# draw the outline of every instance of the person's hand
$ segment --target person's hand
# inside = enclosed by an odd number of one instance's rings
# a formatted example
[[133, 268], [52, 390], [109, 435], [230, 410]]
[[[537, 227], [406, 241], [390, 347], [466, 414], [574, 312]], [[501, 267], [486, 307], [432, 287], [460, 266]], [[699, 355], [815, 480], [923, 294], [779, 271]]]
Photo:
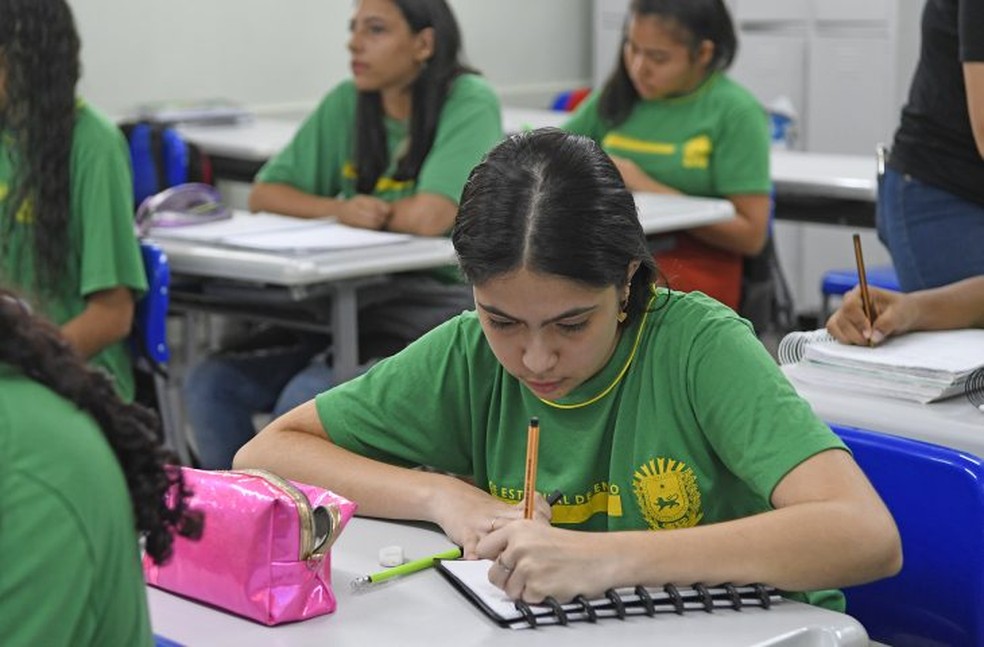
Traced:
[[549, 595], [561, 603], [568, 602], [579, 594], [591, 598], [599, 596], [611, 586], [605, 570], [612, 556], [596, 543], [606, 534], [579, 532], [556, 528], [536, 521], [519, 520], [488, 533], [478, 544], [476, 551], [479, 558], [495, 560], [488, 574], [489, 581], [507, 594], [511, 599], [540, 604]]
[[338, 221], [349, 226], [378, 230], [384, 229], [392, 214], [392, 205], [384, 200], [374, 197], [360, 194], [345, 201], [343, 206], [336, 214]]
[[869, 286], [869, 292], [876, 317], [873, 324], [869, 324], [865, 316], [859, 286], [846, 293], [840, 308], [827, 320], [826, 327], [829, 333], [841, 342], [860, 345], [877, 344], [889, 336], [904, 333], [911, 329], [918, 315], [914, 302], [904, 294]]
[[[523, 518], [524, 503], [514, 504], [506, 503], [471, 485], [460, 482], [461, 487], [447, 488], [435, 503], [435, 520], [452, 542], [462, 547], [463, 557], [467, 559], [477, 559], [476, 547], [480, 540], [490, 533]], [[542, 496], [536, 495], [534, 507], [534, 520], [543, 525], [549, 525], [551, 517], [551, 508]]]

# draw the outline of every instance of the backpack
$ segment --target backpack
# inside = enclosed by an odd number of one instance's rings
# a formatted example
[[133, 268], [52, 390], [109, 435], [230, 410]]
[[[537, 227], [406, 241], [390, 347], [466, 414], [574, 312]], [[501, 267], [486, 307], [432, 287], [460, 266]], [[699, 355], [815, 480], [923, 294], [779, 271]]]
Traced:
[[146, 198], [172, 186], [189, 182], [213, 184], [213, 175], [210, 159], [198, 146], [184, 139], [176, 129], [166, 124], [143, 122], [128, 122], [120, 126], [128, 142], [131, 160], [135, 204], [140, 205]]

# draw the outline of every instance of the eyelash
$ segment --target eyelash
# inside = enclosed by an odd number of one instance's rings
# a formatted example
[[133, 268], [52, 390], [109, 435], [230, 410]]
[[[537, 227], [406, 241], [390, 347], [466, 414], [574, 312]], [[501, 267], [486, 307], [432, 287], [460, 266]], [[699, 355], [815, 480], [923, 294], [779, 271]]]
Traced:
[[[580, 331], [586, 327], [588, 322], [586, 320], [575, 323], [567, 324], [560, 323], [556, 324], [563, 332], [572, 333]], [[489, 324], [492, 328], [502, 330], [515, 325], [515, 322], [509, 321], [505, 321], [489, 318], [488, 320]]]

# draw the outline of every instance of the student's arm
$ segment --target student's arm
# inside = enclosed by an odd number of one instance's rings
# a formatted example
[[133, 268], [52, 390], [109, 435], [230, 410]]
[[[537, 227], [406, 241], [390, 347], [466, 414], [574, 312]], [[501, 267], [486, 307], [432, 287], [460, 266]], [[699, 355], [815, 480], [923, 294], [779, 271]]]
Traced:
[[322, 196], [305, 192], [288, 184], [267, 182], [257, 182], [251, 190], [249, 198], [249, 207], [252, 212], [264, 211], [304, 218], [321, 218], [335, 216], [340, 222], [352, 226], [370, 229], [383, 229], [392, 215], [392, 205], [381, 199], [365, 195], [359, 195], [347, 200]]
[[548, 595], [567, 600], [576, 594], [599, 595], [609, 587], [670, 584], [687, 585], [697, 581], [742, 583], [762, 582], [789, 590], [811, 590], [858, 584], [894, 574], [901, 568], [901, 543], [891, 516], [848, 452], [833, 448], [811, 457], [790, 471], [779, 483], [772, 496], [773, 510], [741, 519], [687, 529], [606, 533], [583, 533], [557, 529], [540, 523], [510, 522], [487, 536], [478, 544], [478, 555], [503, 561], [511, 570], [491, 568], [490, 579], [512, 596], [536, 603]]
[[392, 215], [384, 227], [391, 231], [408, 233], [425, 236], [441, 236], [450, 230], [457, 214], [457, 204], [446, 196], [434, 193], [421, 193], [414, 196], [401, 199], [392, 204]]
[[917, 330], [936, 330], [979, 327], [984, 329], [984, 275], [967, 279], [943, 287], [908, 293], [900, 293], [873, 287], [868, 287], [877, 316], [873, 326], [867, 322], [861, 303], [860, 289], [856, 287], [846, 294], [840, 308], [827, 320], [827, 331], [842, 342], [863, 345], [870, 339], [876, 344], [889, 336]]
[[761, 252], [767, 241], [770, 210], [770, 197], [766, 195], [735, 195], [727, 197], [734, 205], [736, 217], [730, 220], [688, 230], [690, 234], [707, 244], [746, 256], [753, 256]]
[[66, 339], [84, 358], [89, 359], [107, 347], [127, 337], [131, 331], [134, 309], [134, 301], [132, 291], [124, 286], [118, 286], [113, 288], [92, 293], [86, 297], [86, 306], [80, 314], [62, 325], [61, 331]]
[[972, 129], [977, 149], [981, 157], [984, 158], [984, 62], [969, 62], [962, 65], [967, 98], [967, 105]]
[[[359, 514], [375, 517], [429, 521], [438, 524], [452, 541], [462, 547], [466, 558], [475, 558], [474, 548], [480, 538], [490, 531], [495, 521], [522, 516], [522, 506], [512, 506], [459, 479], [442, 473], [402, 468], [366, 458], [335, 445], [321, 423], [314, 401], [309, 401], [275, 420], [238, 451], [233, 462], [234, 468], [263, 468], [296, 480], [325, 487], [357, 502]], [[537, 497], [537, 517], [549, 519], [549, 508], [541, 497]]]

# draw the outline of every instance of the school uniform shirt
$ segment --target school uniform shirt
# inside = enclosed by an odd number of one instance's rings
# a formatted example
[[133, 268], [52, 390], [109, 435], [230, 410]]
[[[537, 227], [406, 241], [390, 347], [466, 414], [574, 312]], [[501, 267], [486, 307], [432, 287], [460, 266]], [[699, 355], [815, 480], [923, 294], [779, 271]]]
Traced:
[[6, 364], [0, 363], [0, 626], [4, 645], [153, 645], [131, 503], [123, 473], [109, 445], [94, 420], [66, 400]]
[[[70, 211], [68, 242], [70, 257], [63, 282], [47, 294], [39, 294], [35, 287], [33, 205], [28, 201], [14, 216], [12, 239], [5, 242], [5, 252], [0, 259], [0, 282], [23, 293], [34, 308], [59, 326], [79, 315], [86, 307], [86, 297], [95, 292], [121, 286], [131, 288], [136, 299], [148, 288], [139, 246], [134, 233], [133, 192], [128, 148], [118, 127], [86, 103], [79, 101], [70, 157]], [[133, 400], [134, 378], [126, 339], [107, 347], [92, 358], [90, 363], [105, 370], [114, 380], [118, 392], [126, 401]], [[17, 161], [11, 134], [0, 134], [0, 213], [3, 213]]]
[[[389, 202], [420, 193], [432, 193], [444, 196], [457, 204], [470, 171], [502, 136], [499, 101], [489, 84], [479, 75], [461, 74], [453, 81], [440, 113], [434, 141], [416, 179], [398, 180], [394, 178], [398, 162], [408, 145], [409, 122], [383, 116], [390, 164], [378, 180], [372, 195]], [[348, 199], [356, 195], [355, 147], [357, 90], [352, 80], [346, 80], [334, 88], [305, 121], [287, 147], [263, 166], [256, 177], [257, 182], [284, 183], [310, 194]], [[447, 280], [460, 281], [456, 267], [440, 274]]]
[[[593, 92], [562, 127], [568, 131], [591, 137], [609, 154], [632, 160], [650, 177], [687, 195], [722, 198], [733, 195], [769, 194], [771, 186], [769, 171], [769, 134], [765, 110], [749, 92], [723, 74], [713, 73], [695, 92], [671, 99], [639, 100], [624, 123], [612, 127], [603, 120], [599, 112], [600, 90]], [[674, 235], [673, 249], [657, 252], [656, 259], [671, 288], [684, 291], [700, 290], [733, 308], [738, 308], [741, 286], [742, 256], [708, 245], [683, 231]]]
[[[560, 490], [565, 496], [553, 509], [554, 526], [585, 531], [662, 530], [722, 522], [770, 510], [772, 490], [791, 469], [821, 451], [845, 446], [794, 391], [744, 320], [720, 304], [698, 293], [670, 292], [660, 288], [650, 313], [627, 324], [607, 365], [557, 403], [544, 402], [503, 369], [487, 343], [475, 312], [464, 313], [435, 329], [402, 352], [375, 365], [369, 372], [317, 396], [316, 407], [330, 440], [358, 454], [402, 466], [427, 465], [446, 472], [473, 477], [477, 486], [506, 502], [517, 503], [523, 498], [527, 426], [531, 416], [539, 417], [540, 435], [537, 489], [544, 493]], [[844, 600], [837, 590], [810, 594], [809, 601], [842, 609]]]

